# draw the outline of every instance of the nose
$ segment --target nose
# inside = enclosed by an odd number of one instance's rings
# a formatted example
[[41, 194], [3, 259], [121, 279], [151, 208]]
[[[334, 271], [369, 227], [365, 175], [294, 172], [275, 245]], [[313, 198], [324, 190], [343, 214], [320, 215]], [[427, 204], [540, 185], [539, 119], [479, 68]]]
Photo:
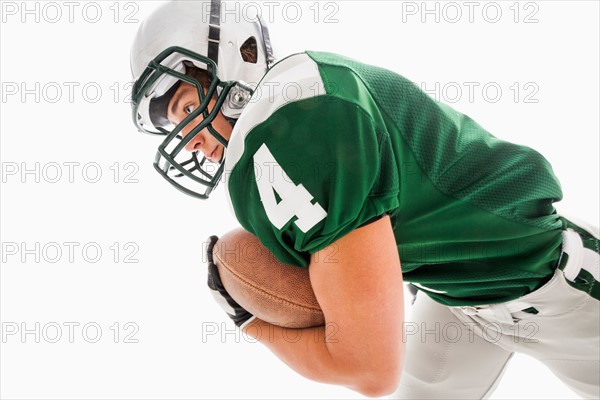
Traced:
[[[207, 129], [205, 128], [196, 134], [185, 146], [185, 150], [189, 152], [194, 152], [199, 150], [204, 152], [204, 146], [205, 148]], [[189, 133], [193, 129], [184, 129], [183, 134], [184, 139]]]

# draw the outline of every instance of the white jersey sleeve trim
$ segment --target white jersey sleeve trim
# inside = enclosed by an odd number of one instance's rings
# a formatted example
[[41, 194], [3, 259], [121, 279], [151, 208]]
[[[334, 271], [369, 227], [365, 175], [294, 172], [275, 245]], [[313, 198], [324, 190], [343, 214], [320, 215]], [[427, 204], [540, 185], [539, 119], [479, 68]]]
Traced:
[[227, 157], [225, 161], [225, 171], [231, 171], [241, 157], [244, 151], [244, 143], [247, 136], [254, 127], [268, 119], [273, 113], [286, 104], [320, 95], [325, 93], [324, 86], [316, 64], [306, 53], [293, 55], [277, 63], [263, 78], [237, 122], [230, 138], [227, 150]]
[[260, 82], [249, 102], [236, 123], [231, 135], [226, 152], [224, 171], [226, 195], [233, 210], [229, 193], [229, 185], [228, 178], [245, 151], [245, 140], [248, 135], [256, 126], [265, 121], [281, 107], [294, 102], [326, 94], [324, 84], [317, 65], [306, 53], [292, 55], [280, 61], [271, 68]]

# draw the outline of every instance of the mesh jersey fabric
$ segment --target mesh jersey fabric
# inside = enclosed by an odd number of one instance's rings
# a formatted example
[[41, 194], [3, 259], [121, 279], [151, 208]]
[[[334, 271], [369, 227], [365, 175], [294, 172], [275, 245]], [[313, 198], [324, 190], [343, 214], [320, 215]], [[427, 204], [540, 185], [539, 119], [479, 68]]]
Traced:
[[[453, 306], [497, 303], [514, 299], [539, 287], [551, 277], [560, 255], [563, 225], [552, 204], [562, 198], [560, 185], [544, 157], [528, 147], [505, 142], [493, 136], [469, 117], [432, 98], [407, 79], [396, 73], [330, 53], [307, 52], [290, 56], [274, 66], [263, 79], [259, 87], [298, 87], [304, 93], [295, 97], [282, 91], [255, 99], [257, 106], [244, 111], [232, 135], [238, 138], [239, 155], [228, 170], [228, 194], [237, 219], [283, 262], [306, 268], [312, 253], [323, 249], [373, 217], [386, 212], [391, 218], [405, 281], [411, 282], [440, 303]], [[253, 111], [253, 118], [244, 116]]]

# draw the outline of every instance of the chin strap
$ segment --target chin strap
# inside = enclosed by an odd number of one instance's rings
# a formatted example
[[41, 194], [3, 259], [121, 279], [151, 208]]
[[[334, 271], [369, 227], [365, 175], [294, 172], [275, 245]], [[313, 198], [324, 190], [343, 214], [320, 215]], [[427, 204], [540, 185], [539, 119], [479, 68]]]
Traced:
[[258, 14], [258, 21], [261, 31], [263, 44], [266, 58], [267, 68], [270, 68], [274, 64], [275, 60], [273, 53], [273, 51], [269, 33], [267, 26], [264, 23], [262, 17]]
[[211, 0], [211, 5], [209, 25], [208, 45], [208, 49], [207, 56], [218, 65], [218, 57], [220, 37], [220, 20], [221, 0]]
[[[221, 0], [211, 0], [211, 5], [209, 25], [208, 46], [207, 56], [218, 65], [218, 57], [220, 37], [220, 22]], [[270, 68], [275, 62], [269, 31], [261, 16], [257, 16], [259, 26], [261, 31], [262, 41], [266, 59], [267, 68]]]

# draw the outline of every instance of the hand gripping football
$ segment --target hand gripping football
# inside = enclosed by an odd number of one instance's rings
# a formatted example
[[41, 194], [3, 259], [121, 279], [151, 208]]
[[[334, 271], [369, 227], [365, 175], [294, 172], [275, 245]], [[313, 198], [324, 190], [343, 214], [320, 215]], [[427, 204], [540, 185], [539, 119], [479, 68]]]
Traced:
[[222, 236], [215, 245], [213, 251], [213, 257], [225, 289], [241, 306], [260, 319], [275, 325], [291, 328], [304, 328], [325, 325], [324, 316], [315, 296], [310, 282], [308, 269], [283, 264], [253, 235], [243, 229], [238, 228]]

